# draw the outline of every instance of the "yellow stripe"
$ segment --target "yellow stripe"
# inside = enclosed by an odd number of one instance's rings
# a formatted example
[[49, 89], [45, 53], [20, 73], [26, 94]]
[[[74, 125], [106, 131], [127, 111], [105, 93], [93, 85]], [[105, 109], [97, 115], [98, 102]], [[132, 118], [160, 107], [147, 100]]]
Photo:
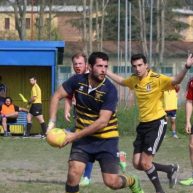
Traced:
[[109, 123], [113, 123], [118, 121], [118, 119], [116, 118], [113, 119], [109, 121]]
[[96, 99], [96, 98], [90, 95], [88, 95], [88, 94], [78, 90], [75, 91], [79, 93], [80, 93], [86, 96], [94, 99], [95, 100], [103, 102], [103, 100]]
[[98, 115], [90, 114], [82, 112], [76, 109], [76, 112], [80, 114], [86, 116], [94, 118], [92, 117], [98, 117]]
[[119, 135], [118, 131], [112, 131], [107, 133], [95, 134], [91, 136], [94, 136], [100, 138], [107, 138], [118, 137]]
[[91, 124], [95, 121], [91, 120], [88, 120], [80, 118], [77, 119], [80, 120], [81, 123], [84, 124], [90, 125]]
[[[99, 138], [103, 138], [101, 139], [105, 138], [108, 138], [119, 137], [119, 132], [117, 131], [111, 131], [106, 133], [94, 134], [90, 136], [93, 136]], [[77, 129], [76, 132], [82, 131], [81, 130], [81, 129]]]
[[[79, 118], [79, 119], [82, 124], [81, 124], [77, 122], [76, 126], [77, 124], [77, 128], [78, 127], [82, 129], [84, 129], [85, 126], [90, 125], [94, 122], [94, 121], [82, 119]], [[116, 129], [117, 127], [117, 121], [114, 121], [113, 120], [109, 123], [115, 123], [115, 125], [110, 125], [103, 128], [98, 131], [105, 131], [109, 129]]]
[[98, 132], [107, 131], [113, 129], [117, 129], [117, 125], [111, 125], [113, 126], [108, 126], [97, 131]]

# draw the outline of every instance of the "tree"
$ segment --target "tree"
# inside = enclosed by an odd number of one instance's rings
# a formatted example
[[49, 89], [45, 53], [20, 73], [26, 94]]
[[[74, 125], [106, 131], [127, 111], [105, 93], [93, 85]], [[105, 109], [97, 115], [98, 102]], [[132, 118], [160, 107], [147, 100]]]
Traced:
[[22, 40], [26, 39], [26, 12], [27, 4], [27, 0], [11, 0], [8, 2], [10, 2], [14, 9], [15, 20], [16, 28], [16, 29], [18, 32], [19, 39]]

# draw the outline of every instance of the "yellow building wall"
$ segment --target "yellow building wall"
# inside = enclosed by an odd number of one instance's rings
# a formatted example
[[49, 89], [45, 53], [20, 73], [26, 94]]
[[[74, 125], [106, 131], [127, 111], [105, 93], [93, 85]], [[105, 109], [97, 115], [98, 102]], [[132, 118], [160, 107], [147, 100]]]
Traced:
[[[51, 25], [53, 30], [54, 28], [59, 35], [60, 39], [62, 39], [66, 41], [76, 41], [81, 40], [82, 36], [77, 28], [73, 27], [71, 23], [70, 22], [74, 19], [80, 18], [80, 14], [78, 13], [53, 13], [51, 17], [52, 17]], [[19, 39], [18, 33], [15, 27], [15, 18], [14, 13], [0, 13], [0, 38], [3, 39]], [[39, 14], [35, 12], [34, 11], [33, 15], [30, 13], [26, 13], [26, 18], [30, 18], [30, 20], [31, 25], [33, 24], [33, 29], [32, 26], [30, 28], [31, 29], [26, 29], [27, 37], [27, 39], [31, 39], [32, 36], [33, 38], [33, 39], [37, 39], [37, 35], [38, 31], [37, 30], [36, 21], [39, 16]], [[10, 18], [10, 28], [9, 30], [5, 29], [5, 18]], [[44, 13], [44, 25], [46, 21], [46, 18], [50, 18], [49, 17], [48, 13]], [[42, 34], [47, 38], [46, 34], [47, 30], [47, 26], [44, 26], [44, 32], [46, 33]], [[32, 23], [31, 23], [32, 19], [33, 17], [33, 21]], [[32, 35], [33, 32], [33, 36]]]

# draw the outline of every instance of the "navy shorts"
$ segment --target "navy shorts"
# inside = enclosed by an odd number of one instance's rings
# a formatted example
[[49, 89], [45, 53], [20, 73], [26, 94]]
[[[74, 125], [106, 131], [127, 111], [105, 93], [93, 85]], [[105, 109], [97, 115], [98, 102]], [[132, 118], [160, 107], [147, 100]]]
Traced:
[[166, 111], [167, 116], [166, 114], [166, 116], [174, 119], [176, 118], [176, 110], [172, 110], [170, 111]]
[[87, 164], [87, 162], [94, 162], [96, 159], [99, 163], [101, 168], [102, 173], [118, 174], [119, 170], [119, 166], [118, 165], [119, 161], [118, 154], [118, 144], [119, 140], [118, 138], [102, 139], [94, 137], [88, 136], [73, 142], [70, 155], [69, 161], [79, 161], [84, 163]]
[[134, 148], [134, 154], [139, 153], [146, 152], [147, 154], [154, 155], [158, 150], [163, 140], [164, 136], [166, 132], [167, 127], [167, 123], [164, 116], [163, 118], [162, 118], [157, 120], [156, 120], [148, 122], [143, 122], [139, 123], [139, 124], [136, 130], [137, 130], [137, 135], [135, 140], [133, 144]]
[[29, 113], [33, 115], [33, 116], [37, 116], [42, 115], [42, 104], [40, 103], [33, 103], [31, 106], [30, 111], [29, 109]]

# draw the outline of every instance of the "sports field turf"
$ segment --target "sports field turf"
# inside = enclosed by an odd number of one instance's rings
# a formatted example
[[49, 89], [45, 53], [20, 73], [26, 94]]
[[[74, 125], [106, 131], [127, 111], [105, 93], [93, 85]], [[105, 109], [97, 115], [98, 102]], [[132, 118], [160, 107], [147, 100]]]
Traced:
[[[27, 139], [23, 139], [19, 137], [11, 137], [5, 138], [1, 136], [0, 139], [0, 193], [64, 193], [64, 184], [66, 179], [68, 154], [70, 149], [70, 145], [62, 149], [54, 148], [48, 145], [44, 139], [33, 138]], [[156, 156], [156, 160], [163, 163], [179, 163], [180, 166], [179, 179], [190, 177], [191, 173], [191, 169], [188, 155], [188, 150], [187, 146], [188, 142], [188, 137], [182, 135], [180, 139], [174, 139], [170, 137], [165, 138], [160, 150]], [[133, 173], [138, 175], [142, 181], [142, 185], [144, 189], [145, 193], [154, 193], [154, 189], [144, 173], [137, 171], [132, 167], [131, 160], [131, 156], [133, 148], [132, 145], [133, 137], [127, 136], [121, 137], [120, 144], [120, 150], [127, 152], [127, 163], [128, 161], [127, 173]], [[92, 183], [89, 187], [81, 188], [79, 193], [108, 193], [112, 192], [121, 193], [130, 193], [129, 189], [125, 189], [117, 191], [111, 190], [103, 185], [98, 162], [94, 166], [92, 177]], [[164, 175], [160, 173], [160, 179], [165, 189], [166, 193], [193, 193], [193, 187], [185, 187], [178, 184], [174, 189], [168, 189], [168, 183], [165, 173]]]

